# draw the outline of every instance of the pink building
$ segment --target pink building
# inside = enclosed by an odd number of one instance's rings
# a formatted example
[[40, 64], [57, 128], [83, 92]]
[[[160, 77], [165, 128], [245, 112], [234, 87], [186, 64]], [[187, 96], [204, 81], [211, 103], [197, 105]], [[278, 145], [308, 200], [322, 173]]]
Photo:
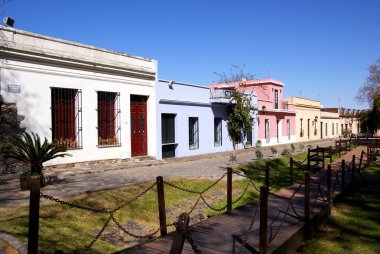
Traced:
[[293, 105], [283, 101], [283, 90], [284, 82], [269, 78], [268, 79], [246, 80], [239, 82], [224, 84], [213, 84], [209, 86], [215, 89], [223, 88], [224, 89], [237, 89], [240, 91], [254, 91], [258, 97], [258, 103], [257, 107], [258, 113], [258, 139], [262, 141], [263, 146], [269, 146], [277, 144], [292, 143], [296, 141], [295, 124], [295, 111]]

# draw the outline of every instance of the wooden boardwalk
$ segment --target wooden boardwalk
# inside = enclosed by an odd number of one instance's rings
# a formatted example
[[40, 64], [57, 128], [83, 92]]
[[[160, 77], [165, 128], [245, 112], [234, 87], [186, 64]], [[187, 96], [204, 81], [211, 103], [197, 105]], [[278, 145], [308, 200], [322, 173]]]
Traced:
[[[236, 254], [241, 253], [258, 253], [259, 249], [259, 210], [257, 206], [257, 201], [233, 210], [229, 213], [218, 215], [196, 224], [190, 227], [192, 239], [199, 250], [203, 253], [217, 254], [226, 253]], [[285, 248], [286, 242], [293, 236], [297, 235], [306, 223], [301, 219], [304, 215], [304, 188], [299, 183], [288, 187], [276, 193], [269, 195], [268, 208], [268, 253], [276, 253], [279, 247]], [[327, 202], [324, 201], [326, 192], [326, 170], [322, 170], [317, 174], [312, 176], [310, 191], [310, 218], [312, 219], [323, 212], [327, 210]], [[147, 253], [169, 253], [173, 239], [173, 235], [169, 234], [168, 236], [156, 239], [134, 248], [128, 249], [119, 253], [132, 253], [136, 254]], [[356, 156], [356, 165], [358, 164], [361, 152], [365, 148], [360, 147], [349, 152], [331, 164], [332, 171], [337, 173], [343, 159], [349, 164], [352, 159], [352, 155]], [[335, 182], [337, 178], [334, 172], [332, 175], [332, 186], [335, 186], [334, 195], [336, 195], [340, 192], [340, 188], [339, 184]], [[189, 243], [185, 241], [184, 249], [182, 253], [194, 253]], [[293, 199], [293, 206], [290, 206], [289, 198], [293, 195], [296, 190], [298, 190]], [[250, 225], [254, 220], [254, 225], [249, 232]], [[242, 244], [246, 239], [246, 244], [243, 248]], [[258, 209], [256, 216], [255, 215], [256, 209]]]

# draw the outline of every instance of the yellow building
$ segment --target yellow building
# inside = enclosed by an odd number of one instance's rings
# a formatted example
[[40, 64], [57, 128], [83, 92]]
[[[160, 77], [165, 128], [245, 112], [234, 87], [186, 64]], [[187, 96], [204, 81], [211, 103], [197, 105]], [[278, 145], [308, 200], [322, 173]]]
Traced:
[[321, 134], [320, 130], [321, 126], [320, 124], [321, 116], [321, 105], [319, 101], [303, 98], [293, 96], [289, 98], [283, 99], [289, 104], [293, 104], [296, 114], [295, 127], [296, 125], [296, 138], [297, 142], [316, 140], [321, 139]]
[[327, 109], [322, 108], [321, 111], [320, 130], [321, 130], [320, 134], [320, 138], [322, 139], [331, 138], [338, 138], [341, 134], [341, 132], [339, 132], [340, 117], [338, 112], [334, 112]]

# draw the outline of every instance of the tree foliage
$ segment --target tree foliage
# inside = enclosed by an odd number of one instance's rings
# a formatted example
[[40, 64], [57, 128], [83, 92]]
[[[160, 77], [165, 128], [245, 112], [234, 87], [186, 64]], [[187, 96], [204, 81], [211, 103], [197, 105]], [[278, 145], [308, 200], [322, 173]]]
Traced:
[[374, 103], [374, 101], [378, 99], [380, 96], [380, 58], [379, 58], [369, 68], [369, 76], [368, 76], [365, 84], [361, 87], [360, 88], [355, 99], [362, 103], [366, 102], [370, 105]]
[[361, 125], [361, 129], [366, 132], [372, 134], [374, 134], [379, 128], [380, 130], [380, 96], [373, 101], [371, 110], [363, 113], [362, 114], [360, 118]]
[[233, 148], [236, 149], [236, 144], [241, 142], [245, 136], [246, 137], [252, 130], [252, 127], [254, 123], [253, 117], [251, 113], [253, 109], [250, 96], [242, 92], [234, 91], [231, 96], [232, 103], [228, 106], [228, 110], [227, 127], [228, 133], [233, 143]]
[[254, 109], [251, 101], [252, 95], [245, 91], [241, 88], [245, 81], [254, 78], [254, 76], [249, 74], [244, 74], [244, 68], [233, 64], [229, 74], [224, 73], [214, 73], [219, 76], [219, 82], [225, 84], [230, 85], [233, 89], [230, 98], [231, 102], [228, 106], [227, 111], [228, 116], [227, 119], [227, 126], [228, 134], [233, 144], [233, 149], [236, 150], [236, 144], [242, 142], [243, 138], [246, 137], [252, 131], [252, 127], [254, 123], [253, 115], [251, 114]]
[[41, 174], [43, 169], [43, 163], [58, 157], [63, 157], [67, 155], [66, 151], [66, 147], [62, 145], [55, 142], [48, 142], [45, 137], [43, 144], [38, 134], [25, 132], [22, 135], [12, 136], [9, 141], [12, 143], [11, 149], [4, 154], [5, 158], [11, 158], [30, 164], [31, 173], [36, 173]]

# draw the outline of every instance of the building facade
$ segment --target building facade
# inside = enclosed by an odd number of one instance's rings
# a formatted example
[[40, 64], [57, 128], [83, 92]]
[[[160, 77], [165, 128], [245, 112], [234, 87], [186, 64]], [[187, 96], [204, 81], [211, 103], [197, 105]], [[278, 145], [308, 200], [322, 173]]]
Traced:
[[340, 124], [339, 114], [336, 112], [330, 112], [322, 108], [321, 110], [320, 131], [320, 139], [337, 138], [342, 134], [339, 130], [339, 122]]
[[353, 134], [357, 134], [361, 132], [360, 123], [360, 116], [364, 111], [365, 110], [360, 110], [344, 108], [326, 108], [322, 111], [332, 112], [338, 115], [339, 117], [339, 135], [342, 136], [348, 136]]
[[285, 100], [287, 103], [293, 105], [294, 109], [296, 113], [295, 121], [296, 130], [295, 128], [297, 142], [302, 142], [321, 139], [320, 125], [321, 117], [321, 106], [319, 101], [304, 98], [294, 97], [286, 98]]
[[[227, 126], [227, 106], [232, 103], [229, 98], [228, 91], [220, 90], [216, 93], [211, 89], [207, 87], [188, 84], [164, 80], [159, 80], [157, 86], [157, 159], [173, 157], [180, 157], [220, 152], [233, 150], [232, 142], [228, 135]], [[252, 128], [252, 132], [249, 138], [251, 143], [256, 142], [258, 129], [257, 128], [257, 120]], [[253, 105], [257, 105], [257, 98], [254, 94], [250, 99]], [[237, 145], [237, 149], [244, 148], [244, 141]], [[252, 112], [254, 119], [256, 118], [256, 113]]]
[[28, 131], [32, 131], [49, 140], [55, 140], [67, 145], [72, 156], [63, 158], [57, 158], [49, 163], [53, 164], [113, 159], [123, 159], [135, 156], [156, 156], [156, 108], [155, 91], [157, 64], [155, 60], [138, 57], [32, 33], [5, 27], [0, 27], [0, 93], [3, 103], [14, 103], [17, 107], [17, 113], [24, 118], [20, 125]]
[[236, 89], [248, 92], [253, 92], [257, 94], [258, 98], [258, 138], [261, 142], [263, 146], [268, 146], [280, 144], [292, 143], [296, 141], [295, 124], [295, 115], [294, 106], [286, 101], [283, 100], [283, 82], [273, 79], [259, 79], [257, 80], [247, 80], [226, 84], [214, 84], [209, 86], [215, 89]]

